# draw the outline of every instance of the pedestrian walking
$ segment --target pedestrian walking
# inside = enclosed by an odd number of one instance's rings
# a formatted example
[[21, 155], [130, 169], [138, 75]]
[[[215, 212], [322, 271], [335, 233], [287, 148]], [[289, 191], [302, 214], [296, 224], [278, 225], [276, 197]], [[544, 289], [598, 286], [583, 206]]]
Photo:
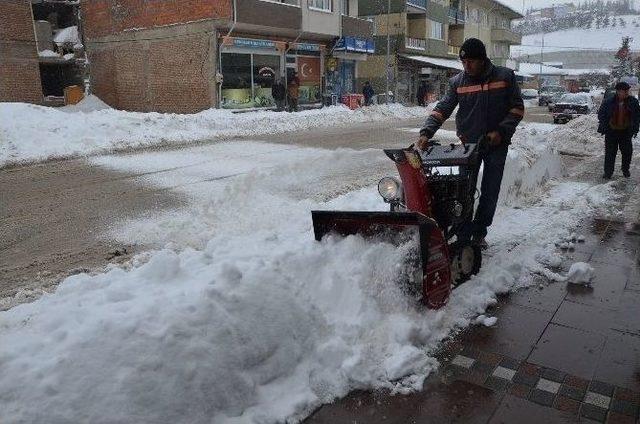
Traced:
[[618, 149], [621, 153], [622, 165], [621, 167], [624, 177], [630, 177], [630, 166], [633, 149], [632, 139], [637, 136], [640, 126], [640, 105], [637, 99], [629, 94], [630, 86], [627, 82], [621, 81], [615, 85], [616, 94], [604, 100], [598, 112], [599, 127], [597, 131], [605, 136], [605, 153], [603, 178], [608, 179], [612, 178]]
[[363, 90], [363, 94], [365, 105], [365, 106], [369, 106], [374, 103], [373, 102], [374, 91], [369, 81], [364, 82]]
[[276, 104], [277, 111], [283, 111], [285, 107], [286, 90], [284, 85], [282, 82], [281, 78], [277, 78], [274, 82], [271, 88], [273, 98]]
[[[485, 139], [487, 146], [480, 149], [479, 159], [472, 181], [477, 181], [480, 164], [484, 165], [479, 202], [473, 220], [466, 223], [459, 236], [460, 240], [470, 240], [481, 247], [486, 248], [485, 239], [488, 227], [492, 224], [497, 204], [509, 144], [517, 126], [524, 116], [524, 105], [514, 71], [508, 68], [494, 65], [488, 58], [484, 44], [478, 39], [470, 38], [463, 43], [459, 55], [463, 65], [464, 71], [450, 79], [448, 89], [444, 98], [436, 105], [420, 131], [420, 137], [417, 144], [418, 148], [424, 150], [429, 146], [429, 141], [458, 105], [459, 109], [456, 118], [456, 127], [458, 136], [464, 144], [477, 143]], [[473, 195], [477, 184], [473, 184]]]
[[426, 82], [422, 81], [419, 86], [416, 94], [418, 106], [423, 106], [423, 108], [426, 104], [427, 88]]
[[287, 91], [289, 108], [289, 112], [294, 112], [298, 111], [298, 102], [299, 96], [300, 80], [296, 71], [294, 71], [292, 75], [289, 79], [287, 85]]

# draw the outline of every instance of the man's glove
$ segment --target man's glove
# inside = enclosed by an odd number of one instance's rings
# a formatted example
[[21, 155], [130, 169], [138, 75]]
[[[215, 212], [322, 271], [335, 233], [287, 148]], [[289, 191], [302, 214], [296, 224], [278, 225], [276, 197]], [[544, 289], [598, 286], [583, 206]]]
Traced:
[[502, 142], [502, 137], [499, 131], [492, 131], [488, 133], [487, 134], [487, 141], [490, 146], [494, 147], [500, 145]]
[[420, 150], [426, 150], [427, 146], [428, 148], [429, 139], [430, 138], [425, 135], [421, 135], [419, 138], [417, 143], [416, 144], [416, 148]]

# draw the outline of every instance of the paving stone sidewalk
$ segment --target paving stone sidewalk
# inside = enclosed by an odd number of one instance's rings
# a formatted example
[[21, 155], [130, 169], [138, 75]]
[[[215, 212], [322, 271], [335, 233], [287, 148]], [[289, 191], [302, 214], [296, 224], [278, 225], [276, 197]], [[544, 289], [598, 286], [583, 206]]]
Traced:
[[[619, 197], [619, 212], [613, 217], [595, 217], [578, 229], [587, 238], [571, 252], [566, 252], [561, 271], [566, 272], [571, 264], [578, 261], [589, 262], [595, 269], [595, 280], [592, 288], [558, 283], [522, 290], [502, 297], [491, 313], [499, 319], [495, 327], [476, 326], [465, 330], [444, 346], [439, 357], [442, 367], [428, 378], [423, 391], [405, 396], [392, 396], [383, 392], [356, 392], [333, 404], [324, 406], [307, 420], [308, 424], [341, 423], [554, 423], [595, 422], [640, 424], [640, 166], [635, 165], [631, 180], [619, 179], [615, 184]], [[582, 179], [595, 181], [599, 176], [599, 159], [593, 159]]]

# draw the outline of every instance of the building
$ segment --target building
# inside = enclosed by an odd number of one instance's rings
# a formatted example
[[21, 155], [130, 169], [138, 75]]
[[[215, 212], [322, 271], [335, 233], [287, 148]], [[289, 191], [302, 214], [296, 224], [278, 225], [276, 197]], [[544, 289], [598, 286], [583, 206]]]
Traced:
[[150, 7], [145, 0], [81, 0], [81, 10], [84, 27], [84, 36], [90, 64], [91, 90], [110, 106], [123, 110], [187, 113], [195, 112], [215, 106], [218, 100], [216, 73], [218, 57], [218, 41], [219, 28], [226, 25], [233, 14], [231, 0], [179, 0], [167, 2], [155, 2]]
[[286, 85], [296, 71], [300, 80], [299, 103], [303, 106], [321, 106], [326, 98], [334, 93], [334, 100], [344, 93], [355, 93], [358, 63], [367, 59], [367, 53], [373, 50], [373, 26], [371, 22], [358, 18], [358, 0], [289, 0], [275, 1], [253, 0], [236, 0], [237, 11], [226, 32], [221, 33], [220, 70], [223, 81], [221, 86], [220, 103], [221, 108], [238, 109], [273, 107], [274, 103], [270, 93], [274, 78], [282, 78]]
[[[360, 0], [359, 14], [375, 22], [376, 53], [363, 66], [361, 75], [373, 82], [377, 92], [385, 92], [386, 86], [385, 67], [389, 59], [390, 91], [394, 92], [398, 101], [409, 104], [417, 103], [416, 93], [420, 84], [425, 83], [430, 94], [428, 100], [434, 100], [445, 93], [448, 78], [462, 70], [458, 55], [460, 47], [465, 40], [472, 37], [479, 38], [485, 43], [489, 57], [498, 65], [516, 65], [509, 62], [509, 45], [520, 43], [521, 37], [511, 30], [511, 20], [523, 17], [509, 8], [494, 0], [392, 0], [388, 11], [386, 1]], [[387, 33], [389, 37], [389, 57], [387, 57]]]
[[78, 5], [76, 1], [58, 0], [3, 0], [0, 4], [0, 12], [4, 17], [3, 24], [0, 28], [0, 101], [10, 101], [54, 105], [64, 104], [64, 97], [70, 87], [76, 88], [81, 94], [86, 65], [84, 50], [78, 29]]

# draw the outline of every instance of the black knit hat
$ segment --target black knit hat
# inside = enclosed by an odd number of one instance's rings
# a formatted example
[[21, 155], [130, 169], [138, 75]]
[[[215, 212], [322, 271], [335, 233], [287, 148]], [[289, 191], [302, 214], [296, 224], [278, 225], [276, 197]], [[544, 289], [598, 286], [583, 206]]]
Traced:
[[621, 81], [617, 83], [615, 87], [615, 90], [628, 90], [630, 89], [630, 85], [627, 82]]
[[487, 59], [487, 55], [485, 46], [482, 41], [476, 38], [468, 38], [463, 44], [460, 49], [460, 54], [459, 52], [460, 59], [480, 59], [482, 60]]

